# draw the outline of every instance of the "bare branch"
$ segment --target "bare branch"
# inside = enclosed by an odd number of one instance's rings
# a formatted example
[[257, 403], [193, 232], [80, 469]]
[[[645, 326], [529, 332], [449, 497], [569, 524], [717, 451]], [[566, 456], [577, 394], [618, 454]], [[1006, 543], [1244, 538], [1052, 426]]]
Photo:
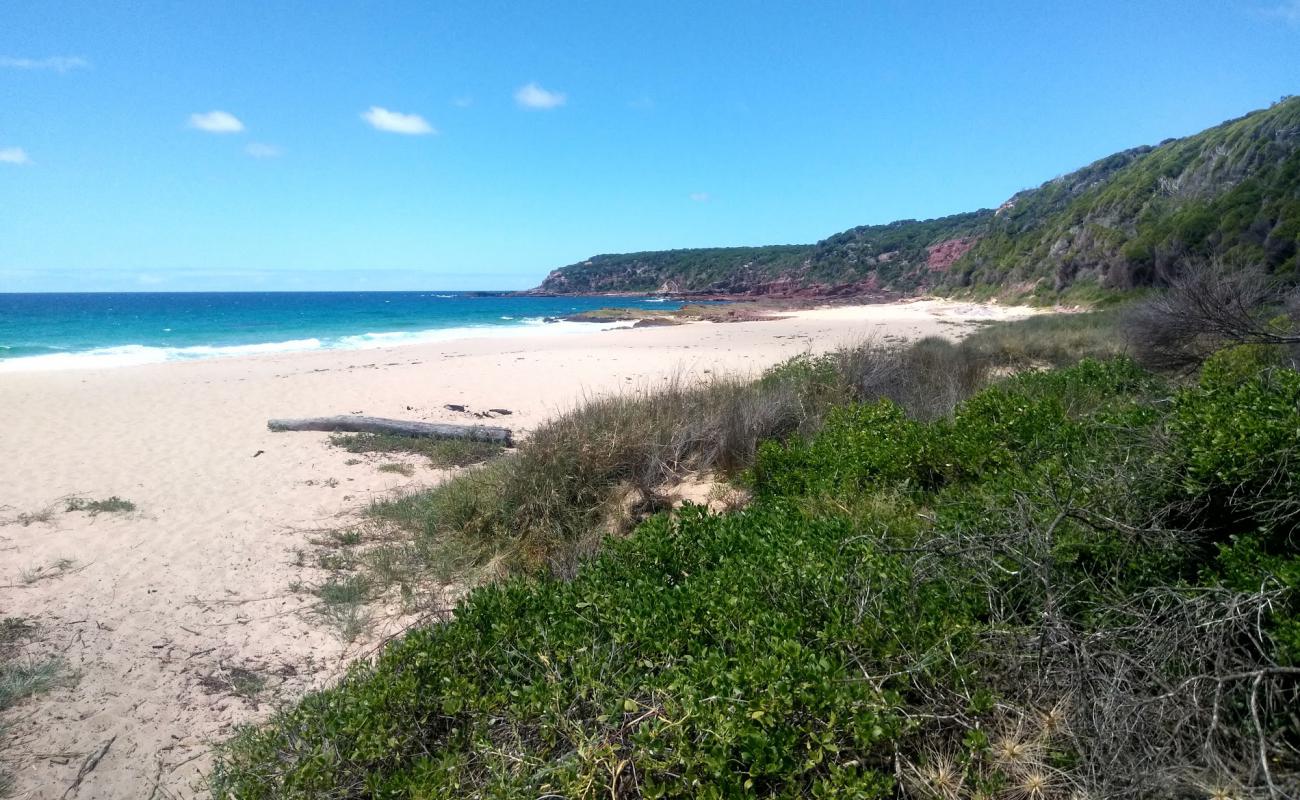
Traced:
[[[1295, 323], [1300, 317], [1300, 293], [1288, 292], [1260, 268], [1229, 265], [1221, 261], [1189, 261], [1167, 290], [1148, 299], [1130, 313], [1126, 321], [1127, 335], [1138, 359], [1152, 368], [1180, 370], [1196, 366], [1217, 350], [1231, 343], [1277, 345], [1289, 347], [1300, 345], [1300, 327]], [[1290, 324], [1278, 325], [1276, 319], [1281, 311]]]

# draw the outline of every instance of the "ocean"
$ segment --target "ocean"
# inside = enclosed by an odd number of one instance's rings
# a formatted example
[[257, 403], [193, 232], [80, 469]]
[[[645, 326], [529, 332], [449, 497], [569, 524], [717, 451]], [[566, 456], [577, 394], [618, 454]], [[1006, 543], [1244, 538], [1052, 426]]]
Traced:
[[540, 335], [597, 330], [596, 324], [570, 322], [546, 323], [546, 319], [609, 306], [674, 309], [679, 303], [656, 298], [622, 297], [524, 297], [485, 293], [427, 292], [125, 293], [0, 294], [0, 372], [112, 367], [250, 354], [337, 349], [357, 349], [534, 331]]

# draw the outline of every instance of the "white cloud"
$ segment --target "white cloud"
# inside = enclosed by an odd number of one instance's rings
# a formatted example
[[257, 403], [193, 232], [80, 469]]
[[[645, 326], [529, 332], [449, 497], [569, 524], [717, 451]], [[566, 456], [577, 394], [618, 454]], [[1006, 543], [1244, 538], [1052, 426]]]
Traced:
[[206, 132], [223, 134], [228, 133], [238, 133], [244, 131], [244, 125], [239, 119], [226, 111], [215, 110], [204, 113], [195, 113], [190, 115], [188, 122], [189, 127]]
[[245, 148], [245, 153], [251, 157], [259, 159], [278, 158], [283, 152], [281, 148], [277, 146], [263, 143], [254, 142], [248, 144]]
[[709, 192], [693, 192], [689, 194], [689, 200], [700, 203], [707, 202], [712, 198]]
[[1285, 0], [1287, 1], [1267, 8], [1261, 9], [1260, 13], [1265, 17], [1279, 19], [1291, 26], [1300, 26], [1300, 0]]
[[436, 134], [437, 130], [419, 114], [406, 114], [389, 110], [373, 105], [368, 111], [362, 113], [361, 117], [375, 129], [383, 131], [408, 135], [419, 135]]
[[31, 159], [23, 148], [19, 147], [4, 147], [0, 149], [0, 163], [19, 165], [28, 165], [32, 163]]
[[514, 95], [517, 103], [522, 107], [532, 109], [550, 109], [565, 105], [567, 97], [564, 93], [552, 91], [542, 88], [533, 81], [518, 89]]
[[0, 56], [0, 67], [24, 70], [49, 70], [61, 73], [65, 73], [76, 69], [87, 68], [91, 65], [85, 58], [71, 56], [56, 56], [37, 59], [6, 56]]

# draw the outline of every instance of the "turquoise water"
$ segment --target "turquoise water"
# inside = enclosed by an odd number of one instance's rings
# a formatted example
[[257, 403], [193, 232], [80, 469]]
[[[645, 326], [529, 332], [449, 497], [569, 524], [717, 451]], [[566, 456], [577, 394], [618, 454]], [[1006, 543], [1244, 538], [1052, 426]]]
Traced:
[[545, 323], [545, 319], [613, 305], [671, 309], [680, 304], [653, 298], [527, 297], [465, 292], [280, 292], [246, 293], [0, 294], [0, 371], [104, 367], [260, 353], [361, 348], [523, 332], [558, 333], [599, 328], [589, 323]]

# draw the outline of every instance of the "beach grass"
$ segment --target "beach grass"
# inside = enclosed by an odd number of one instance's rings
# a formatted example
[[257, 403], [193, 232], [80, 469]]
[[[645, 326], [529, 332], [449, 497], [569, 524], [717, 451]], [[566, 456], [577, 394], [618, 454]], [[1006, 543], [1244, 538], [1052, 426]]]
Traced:
[[462, 467], [483, 462], [501, 454], [504, 449], [492, 443], [463, 440], [416, 438], [385, 434], [336, 434], [330, 436], [330, 444], [355, 454], [400, 454], [418, 456], [426, 458], [430, 467], [442, 469]]
[[0, 668], [0, 710], [7, 710], [21, 700], [45, 692], [57, 685], [65, 671], [64, 665], [60, 660], [52, 658], [40, 659], [20, 659], [7, 660]]
[[20, 579], [22, 583], [30, 585], [42, 580], [60, 577], [75, 568], [78, 562], [74, 559], [66, 557], [60, 557], [44, 565], [39, 565], [20, 570]]
[[1128, 308], [1111, 306], [1099, 310], [1077, 313], [1044, 313], [1013, 321], [986, 322], [962, 341], [962, 347], [992, 362], [1010, 367], [1039, 366], [1065, 366], [1084, 358], [1107, 358], [1127, 354], [1130, 348], [1122, 329], [1122, 319]]
[[318, 612], [335, 630], [341, 639], [346, 642], [354, 641], [370, 624], [370, 615], [366, 605], [373, 595], [371, 579], [366, 575], [355, 573], [345, 574], [340, 571], [314, 590], [319, 599]]

